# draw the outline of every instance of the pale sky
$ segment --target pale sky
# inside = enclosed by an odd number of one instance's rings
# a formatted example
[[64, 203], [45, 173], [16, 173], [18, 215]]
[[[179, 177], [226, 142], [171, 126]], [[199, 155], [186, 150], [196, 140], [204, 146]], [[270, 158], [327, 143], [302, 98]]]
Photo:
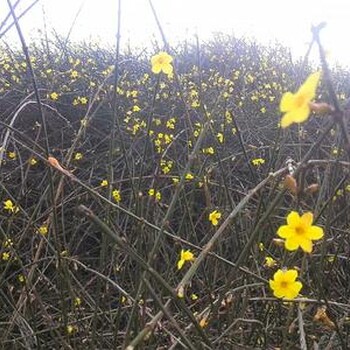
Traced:
[[[350, 17], [350, 0], [297, 0], [291, 1], [273, 0], [152, 0], [157, 11], [170, 44], [174, 44], [185, 37], [189, 40], [194, 40], [194, 35], [198, 34], [200, 40], [207, 41], [214, 32], [234, 33], [239, 36], [244, 35], [257, 38], [260, 42], [265, 43], [277, 40], [291, 48], [295, 55], [304, 55], [311, 37], [310, 29], [311, 25], [326, 21], [328, 26], [322, 31], [322, 40], [332, 62], [338, 61], [350, 67], [350, 41], [348, 37]], [[71, 38], [75, 40], [91, 38], [95, 41], [104, 41], [114, 45], [117, 26], [117, 0], [41, 0], [20, 22], [28, 39], [35, 34], [35, 29], [44, 30], [44, 24], [49, 32], [53, 30], [64, 35], [68, 32], [81, 5], [82, 9], [77, 19]], [[159, 33], [149, 5], [148, 0], [122, 0], [122, 31], [121, 35], [122, 44], [129, 43], [133, 46], [147, 46], [153, 38], [161, 42]], [[0, 0], [0, 23], [8, 13], [7, 0]], [[9, 43], [18, 41], [14, 28], [3, 38]], [[19, 7], [24, 8], [35, 0], [21, 0]], [[16, 14], [21, 12], [18, 8]], [[17, 0], [11, 0], [13, 4]]]

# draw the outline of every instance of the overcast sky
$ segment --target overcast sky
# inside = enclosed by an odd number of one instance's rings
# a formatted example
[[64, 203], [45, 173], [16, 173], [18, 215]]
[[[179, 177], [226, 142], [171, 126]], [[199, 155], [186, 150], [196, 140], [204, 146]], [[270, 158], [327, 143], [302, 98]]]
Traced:
[[[213, 32], [219, 32], [234, 33], [239, 36], [244, 35], [256, 38], [263, 43], [276, 40], [290, 47], [296, 55], [304, 55], [311, 37], [310, 30], [311, 25], [326, 21], [328, 25], [322, 33], [322, 38], [325, 47], [330, 53], [330, 59], [335, 60], [350, 66], [350, 42], [349, 38], [350, 0], [297, 0], [291, 1], [273, 0], [152, 0], [157, 11], [166, 34], [171, 44], [183, 38], [193, 40], [194, 34], [198, 34], [200, 40], [208, 40]], [[114, 44], [117, 25], [117, 0], [40, 0], [38, 4], [20, 21], [27, 36], [35, 35], [35, 29], [45, 30], [44, 24], [49, 32], [53, 30], [63, 35], [67, 34], [81, 6], [81, 10], [72, 33], [72, 38], [77, 40], [91, 38], [98, 41], [100, 40]], [[154, 38], [160, 41], [160, 37], [149, 4], [148, 0], [122, 0], [122, 43], [129, 43], [136, 46], [144, 46]], [[4, 19], [8, 11], [7, 0], [0, 0], [0, 23]], [[17, 14], [35, 0], [20, 0], [20, 4], [16, 10]], [[13, 28], [4, 38], [8, 42], [15, 42], [17, 38]], [[14, 3], [18, 0], [10, 0]]]

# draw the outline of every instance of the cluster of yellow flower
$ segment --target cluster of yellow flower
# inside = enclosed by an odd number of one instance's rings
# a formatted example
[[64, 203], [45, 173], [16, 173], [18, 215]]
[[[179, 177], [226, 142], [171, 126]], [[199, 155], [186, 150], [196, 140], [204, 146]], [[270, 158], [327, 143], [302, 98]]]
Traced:
[[9, 200], [4, 201], [4, 209], [8, 211], [10, 213], [16, 213], [20, 210], [19, 209], [16, 205], [14, 205], [11, 199], [7, 199]]
[[155, 149], [157, 153], [161, 153], [165, 150], [166, 146], [170, 144], [173, 140], [174, 139], [174, 135], [161, 132], [160, 132], [154, 137], [153, 141], [155, 148]]
[[[287, 250], [292, 251], [296, 250], [300, 247], [305, 253], [311, 253], [313, 245], [312, 241], [323, 238], [323, 229], [317, 226], [312, 225], [313, 221], [313, 214], [310, 212], [306, 213], [301, 216], [293, 210], [287, 217], [287, 224], [280, 227], [277, 232], [278, 236], [284, 239], [284, 245]], [[283, 95], [280, 104], [280, 109], [284, 114], [281, 120], [281, 127], [285, 128], [295, 123], [300, 123], [307, 120], [311, 111], [313, 109], [311, 101], [315, 98], [316, 90], [321, 74], [319, 71], [310, 75], [295, 94], [287, 92]], [[273, 279], [268, 282], [275, 296], [279, 298], [293, 299], [297, 296], [302, 288], [302, 283], [296, 280], [299, 272], [295, 269], [279, 269], [274, 275]], [[169, 76], [173, 74], [173, 68], [171, 64], [173, 60], [171, 56], [163, 51], [151, 58], [153, 73], [158, 74], [162, 72]], [[177, 264], [178, 269], [181, 269], [186, 261], [190, 262], [195, 259], [194, 254], [189, 250], [182, 249]], [[218, 225], [218, 221], [221, 217], [221, 213], [217, 210], [213, 210], [209, 215], [209, 220], [214, 226]], [[193, 89], [190, 94], [190, 98], [192, 102], [192, 107], [197, 107], [199, 103], [193, 105], [197, 100], [198, 95], [197, 91]], [[265, 160], [261, 158], [252, 159], [253, 166], [259, 166], [265, 163]], [[276, 261], [270, 257], [266, 257], [266, 265], [272, 267], [276, 265]], [[245, 78], [247, 84], [252, 84], [255, 80], [254, 75], [248, 74]], [[213, 154], [214, 150], [212, 146], [201, 150], [206, 154]], [[198, 137], [202, 125], [194, 131], [194, 136]], [[217, 136], [220, 143], [223, 143], [223, 134], [219, 133]], [[250, 98], [258, 99], [258, 95], [254, 95]], [[266, 108], [263, 107], [262, 113], [266, 113]], [[187, 174], [185, 179], [189, 180]], [[268, 88], [272, 88], [269, 84]]]
[[[284, 239], [284, 245], [286, 250], [291, 251], [295, 251], [300, 247], [305, 253], [311, 253], [313, 245], [312, 241], [321, 239], [324, 236], [323, 228], [313, 225], [313, 214], [310, 212], [304, 213], [301, 217], [297, 212], [293, 211], [287, 216], [287, 225], [280, 226], [277, 232], [278, 236]], [[269, 281], [270, 286], [275, 296], [281, 298], [293, 299], [297, 297], [302, 287], [302, 283], [296, 280], [298, 273], [296, 269], [279, 269], [274, 275], [274, 279]]]
[[83, 96], [84, 97], [78, 96], [75, 98], [74, 99], [72, 103], [75, 106], [80, 104], [82, 105], [86, 105], [88, 102], [88, 98]]
[[[313, 214], [310, 212], [305, 213], [301, 216], [296, 212], [292, 210], [287, 217], [287, 225], [280, 226], [277, 232], [278, 236], [284, 239], [284, 246], [287, 251], [295, 251], [300, 247], [304, 252], [308, 253], [312, 252], [313, 245], [312, 241], [321, 239], [324, 234], [322, 227], [312, 225], [313, 221]], [[315, 98], [316, 90], [321, 74], [319, 71], [310, 75], [295, 94], [287, 91], [282, 97], [280, 105], [281, 112], [285, 113], [282, 118], [280, 127], [285, 128], [295, 123], [300, 123], [307, 120], [312, 109], [311, 101]], [[293, 299], [297, 297], [303, 286], [301, 282], [296, 280], [298, 277], [298, 271], [295, 269], [278, 269], [275, 273], [273, 277], [269, 282], [270, 287], [277, 298]], [[266, 265], [275, 266], [275, 261], [266, 260]]]
[[173, 161], [169, 160], [161, 159], [160, 162], [161, 172], [162, 170], [163, 174], [168, 174], [171, 170], [173, 166]]
[[149, 189], [148, 194], [151, 197], [153, 197], [157, 200], [155, 201], [160, 201], [161, 199], [161, 194], [158, 190], [157, 192], [154, 188], [150, 188], [152, 189]]
[[10, 239], [6, 239], [2, 244], [2, 245], [5, 250], [6, 251], [3, 251], [1, 255], [1, 259], [4, 261], [6, 261], [10, 260], [11, 256], [11, 252], [10, 251], [11, 247], [13, 247], [13, 241]]
[[[121, 196], [120, 190], [116, 189], [113, 189], [112, 192], [112, 196], [115, 202], [119, 203], [121, 200], [122, 199]], [[108, 186], [108, 180], [105, 179], [100, 182], [100, 187], [104, 187], [104, 188]], [[81, 159], [80, 157], [79, 159]]]

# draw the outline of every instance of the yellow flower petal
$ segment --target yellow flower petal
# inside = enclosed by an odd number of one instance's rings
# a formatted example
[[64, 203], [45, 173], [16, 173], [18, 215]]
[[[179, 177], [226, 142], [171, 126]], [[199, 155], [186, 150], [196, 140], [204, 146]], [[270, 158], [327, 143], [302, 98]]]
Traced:
[[281, 279], [283, 277], [284, 273], [281, 269], [278, 269], [276, 273], [274, 275], [274, 279], [277, 280]]
[[185, 260], [180, 259], [177, 264], [177, 268], [180, 270], [183, 266], [185, 262]]
[[291, 229], [290, 226], [286, 225], [284, 225], [280, 227], [277, 232], [278, 236], [282, 238], [288, 238], [292, 235], [293, 235], [294, 230]]
[[290, 281], [295, 281], [296, 277], [297, 279], [298, 274], [297, 270], [293, 269], [291, 269], [287, 270], [284, 274], [284, 276], [285, 280]]
[[279, 298], [283, 298], [285, 296], [285, 292], [284, 289], [276, 289], [272, 291], [274, 292], [273, 293], [275, 297]]
[[317, 86], [319, 82], [321, 76], [321, 72], [319, 70], [318, 72], [312, 73], [306, 80], [302, 85], [298, 91], [298, 93], [303, 95], [309, 100], [311, 100], [315, 98]]
[[310, 113], [310, 108], [308, 104], [305, 104], [301, 106], [301, 107], [290, 112], [289, 112], [292, 116], [294, 124], [295, 123], [301, 123], [307, 120], [308, 117]]
[[288, 213], [287, 220], [287, 224], [293, 226], [297, 225], [298, 223], [299, 225], [300, 218], [299, 214], [295, 211], [292, 211], [289, 215]]
[[311, 240], [307, 239], [303, 239], [301, 240], [300, 241], [300, 245], [304, 252], [309, 253], [313, 252], [312, 251], [312, 249], [313, 245]]
[[164, 73], [168, 75], [172, 73], [173, 72], [173, 68], [169, 63], [168, 65], [164, 65], [162, 70], [163, 70]]
[[157, 64], [156, 64], [152, 66], [152, 72], [156, 74], [159, 74], [161, 71], [161, 65]]
[[294, 123], [294, 114], [291, 112], [287, 113], [282, 117], [280, 124], [282, 128], [286, 128], [292, 124]]
[[300, 244], [299, 245], [299, 241], [294, 237], [296, 236], [289, 237], [291, 238], [286, 239], [285, 244], [285, 248], [290, 251], [293, 251], [298, 249]]
[[302, 288], [302, 283], [298, 281], [297, 281], [290, 285], [289, 287], [285, 292], [285, 298], [289, 299], [293, 299], [297, 297], [299, 293]]
[[194, 260], [193, 259], [193, 253], [192, 253], [189, 251], [185, 251], [185, 253], [184, 251], [182, 255], [181, 253], [183, 259], [186, 261]]
[[306, 105], [301, 108], [295, 109], [287, 113], [282, 117], [281, 122], [281, 128], [285, 128], [289, 126], [294, 123], [299, 123], [303, 122], [307, 119], [310, 112], [310, 108]]
[[311, 226], [313, 222], [313, 214], [310, 212], [306, 212], [308, 213], [304, 213], [301, 217], [302, 224], [306, 226]]
[[316, 240], [321, 239], [324, 235], [323, 229], [321, 227], [315, 226], [313, 226], [309, 228], [308, 233], [308, 238], [312, 240]]
[[281, 112], [286, 112], [294, 108], [294, 96], [291, 92], [287, 92], [283, 94], [280, 104], [280, 108]]

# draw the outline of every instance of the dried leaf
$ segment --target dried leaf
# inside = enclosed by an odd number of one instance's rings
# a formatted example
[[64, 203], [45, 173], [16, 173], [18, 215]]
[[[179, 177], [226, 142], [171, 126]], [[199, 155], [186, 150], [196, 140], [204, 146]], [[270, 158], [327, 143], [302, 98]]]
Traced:
[[334, 113], [334, 108], [328, 104], [323, 102], [321, 103], [316, 103], [310, 102], [309, 105], [310, 109], [316, 113], [320, 115], [322, 115], [331, 114], [333, 111]]
[[313, 319], [315, 322], [319, 322], [329, 329], [333, 330], [335, 329], [335, 325], [333, 321], [329, 318], [326, 312], [326, 307], [324, 306], [322, 306], [318, 308], [316, 313], [313, 318]]
[[285, 178], [284, 181], [284, 187], [289, 190], [292, 194], [296, 195], [298, 192], [298, 188], [297, 183], [294, 177], [293, 176], [288, 174]]
[[305, 189], [305, 192], [311, 194], [316, 193], [319, 189], [319, 184], [315, 183], [310, 185]]
[[71, 178], [71, 179], [75, 179], [76, 177], [69, 171], [65, 169], [61, 166], [56, 158], [49, 156], [48, 159], [48, 163], [53, 167], [65, 175]]

